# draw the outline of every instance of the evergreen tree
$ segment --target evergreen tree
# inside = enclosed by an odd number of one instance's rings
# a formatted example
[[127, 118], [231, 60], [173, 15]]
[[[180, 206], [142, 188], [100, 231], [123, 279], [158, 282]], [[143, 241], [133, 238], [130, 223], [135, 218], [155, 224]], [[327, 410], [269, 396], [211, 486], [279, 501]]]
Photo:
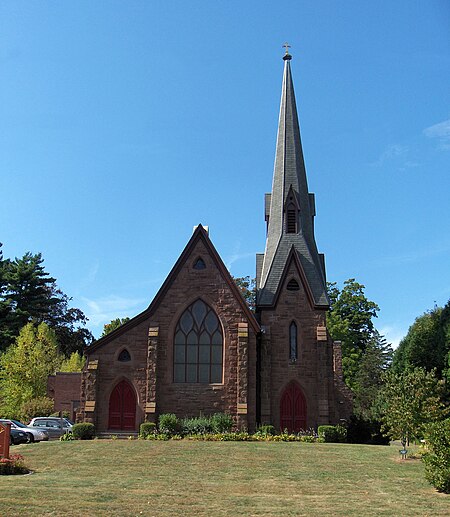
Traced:
[[83, 328], [86, 322], [86, 316], [78, 309], [69, 307], [70, 299], [56, 286], [56, 280], [45, 271], [41, 254], [26, 253], [22, 258], [17, 258], [12, 261], [0, 259], [0, 351], [7, 348], [19, 334], [20, 329], [30, 322], [40, 323], [45, 321], [56, 333], [61, 351], [68, 356], [74, 351], [81, 351], [84, 346], [92, 342], [93, 336], [87, 329]]
[[373, 337], [362, 354], [358, 369], [354, 381], [354, 412], [356, 416], [367, 421], [372, 421], [376, 419], [375, 406], [379, 393], [383, 386], [383, 374], [389, 368], [392, 358], [392, 346], [386, 342], [385, 338], [375, 331]]

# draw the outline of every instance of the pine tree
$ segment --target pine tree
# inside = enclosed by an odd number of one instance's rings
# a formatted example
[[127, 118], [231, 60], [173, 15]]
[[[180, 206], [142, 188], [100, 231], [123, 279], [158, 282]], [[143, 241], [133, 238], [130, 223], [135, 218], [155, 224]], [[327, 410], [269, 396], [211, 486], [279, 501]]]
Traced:
[[61, 352], [68, 356], [74, 351], [81, 351], [84, 346], [92, 342], [93, 336], [84, 326], [87, 319], [81, 310], [69, 307], [70, 298], [58, 289], [55, 279], [46, 272], [43, 263], [43, 259], [40, 253], [34, 255], [28, 252], [21, 258], [16, 258], [12, 261], [0, 259], [0, 351], [5, 349], [14, 342], [15, 337], [19, 335], [20, 329], [30, 322], [39, 323], [44, 322], [54, 329], [57, 337]]

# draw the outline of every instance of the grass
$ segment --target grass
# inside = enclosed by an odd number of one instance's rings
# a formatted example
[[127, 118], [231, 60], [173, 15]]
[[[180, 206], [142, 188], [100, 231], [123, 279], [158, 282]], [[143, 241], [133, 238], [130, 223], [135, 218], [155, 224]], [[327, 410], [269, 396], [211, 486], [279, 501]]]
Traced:
[[25, 455], [26, 463], [36, 472], [28, 476], [0, 476], [0, 513], [1, 517], [47, 515], [84, 516], [305, 516], [419, 516], [449, 515], [450, 497], [436, 492], [425, 480], [421, 460], [400, 461], [397, 447], [332, 444], [224, 442], [96, 440], [87, 442], [51, 442], [16, 446], [11, 451]]

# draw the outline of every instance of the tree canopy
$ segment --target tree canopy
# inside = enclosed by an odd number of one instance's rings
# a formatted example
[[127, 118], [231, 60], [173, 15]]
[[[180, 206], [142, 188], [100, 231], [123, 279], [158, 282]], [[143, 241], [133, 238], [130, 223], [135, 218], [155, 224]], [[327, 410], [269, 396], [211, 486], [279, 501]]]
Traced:
[[54, 330], [60, 351], [68, 356], [75, 351], [82, 351], [83, 347], [92, 342], [93, 336], [84, 326], [87, 320], [82, 311], [69, 305], [71, 299], [57, 287], [56, 280], [47, 273], [44, 267], [42, 255], [28, 252], [22, 258], [8, 259], [3, 259], [3, 254], [0, 254], [0, 351], [5, 349], [12, 344], [22, 328], [29, 322], [34, 322], [38, 324], [44, 322]]
[[250, 309], [254, 312], [256, 304], [256, 279], [249, 276], [243, 277], [233, 277], [234, 280], [244, 299], [247, 303]]
[[[390, 345], [387, 345], [383, 337], [376, 331], [373, 321], [379, 310], [378, 304], [367, 299], [364, 291], [365, 287], [354, 279], [345, 280], [342, 290], [338, 288], [336, 283], [328, 283], [328, 293], [330, 300], [330, 310], [327, 316], [327, 327], [333, 340], [342, 342], [344, 380], [353, 390], [363, 356], [369, 350], [371, 356], [378, 355], [380, 368], [384, 370], [390, 360], [389, 353]], [[373, 352], [377, 349], [377, 354]]]
[[385, 432], [393, 439], [399, 439], [405, 444], [411, 439], [423, 436], [427, 424], [443, 419], [446, 413], [446, 408], [442, 398], [444, 391], [444, 383], [437, 378], [434, 370], [427, 372], [422, 368], [413, 368], [400, 373], [392, 371], [387, 372], [384, 377], [384, 385], [379, 397], [379, 408]]
[[373, 406], [383, 382], [382, 377], [383, 372], [389, 367], [392, 356], [392, 349], [383, 336], [379, 334], [374, 325], [373, 319], [377, 317], [378, 305], [374, 302], [368, 300], [364, 291], [365, 287], [352, 278], [344, 282], [342, 290], [334, 283], [328, 283], [328, 293], [330, 300], [330, 310], [327, 315], [327, 328], [333, 340], [342, 342], [342, 359], [344, 380], [354, 393], [354, 411], [357, 416], [366, 419], [373, 419]]
[[417, 367], [421, 367], [428, 371], [435, 369], [439, 377], [446, 377], [450, 382], [450, 299], [444, 308], [436, 307], [420, 316], [416, 319], [409, 329], [407, 335], [403, 338], [394, 354], [393, 363], [393, 369], [398, 373], [410, 368]]
[[1, 414], [12, 417], [19, 415], [24, 404], [35, 398], [46, 396], [48, 375], [54, 374], [58, 369], [61, 363], [61, 358], [58, 353], [55, 333], [45, 322], [36, 326], [29, 322], [21, 330], [14, 344], [9, 347], [6, 352], [0, 355], [0, 406]]
[[107, 335], [129, 321], [130, 319], [129, 317], [125, 317], [123, 318], [117, 318], [113, 319], [110, 323], [104, 324], [103, 332], [102, 333], [101, 337], [103, 337]]

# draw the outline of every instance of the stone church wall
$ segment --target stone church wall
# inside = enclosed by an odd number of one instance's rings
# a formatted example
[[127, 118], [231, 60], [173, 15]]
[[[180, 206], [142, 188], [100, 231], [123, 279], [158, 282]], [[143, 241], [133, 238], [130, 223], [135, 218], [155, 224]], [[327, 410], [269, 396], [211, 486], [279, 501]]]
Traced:
[[[246, 314], [205, 245], [200, 239], [165, 291], [154, 310], [142, 321], [88, 354], [89, 362], [84, 373], [83, 388], [83, 399], [87, 410], [80, 415], [80, 419], [93, 422], [100, 433], [108, 430], [109, 398], [113, 389], [120, 380], [127, 379], [137, 393], [138, 407], [136, 418], [136, 431], [143, 420], [155, 421], [158, 415], [164, 413], [174, 413], [180, 417], [225, 412], [234, 416], [239, 425], [253, 429], [255, 425], [256, 390], [256, 334], [248, 323]], [[183, 312], [199, 297], [215, 311], [222, 325], [224, 349], [223, 362], [223, 384], [173, 383], [173, 340], [177, 323]], [[131, 361], [119, 362], [116, 358], [125, 347], [131, 355]], [[206, 267], [200, 270], [193, 268], [195, 260], [202, 257]]]
[[[307, 427], [315, 428], [319, 425], [330, 423], [334, 414], [334, 383], [332, 346], [326, 332], [325, 311], [312, 308], [297, 268], [294, 263], [290, 264], [274, 309], [261, 309], [261, 323], [263, 331], [262, 343], [261, 400], [261, 422], [270, 424], [280, 427], [280, 401], [284, 390], [290, 381], [297, 381], [307, 400]], [[289, 327], [293, 321], [297, 326], [297, 360], [291, 362], [289, 352]], [[286, 286], [290, 279], [296, 279], [300, 290], [295, 291], [287, 290]]]

